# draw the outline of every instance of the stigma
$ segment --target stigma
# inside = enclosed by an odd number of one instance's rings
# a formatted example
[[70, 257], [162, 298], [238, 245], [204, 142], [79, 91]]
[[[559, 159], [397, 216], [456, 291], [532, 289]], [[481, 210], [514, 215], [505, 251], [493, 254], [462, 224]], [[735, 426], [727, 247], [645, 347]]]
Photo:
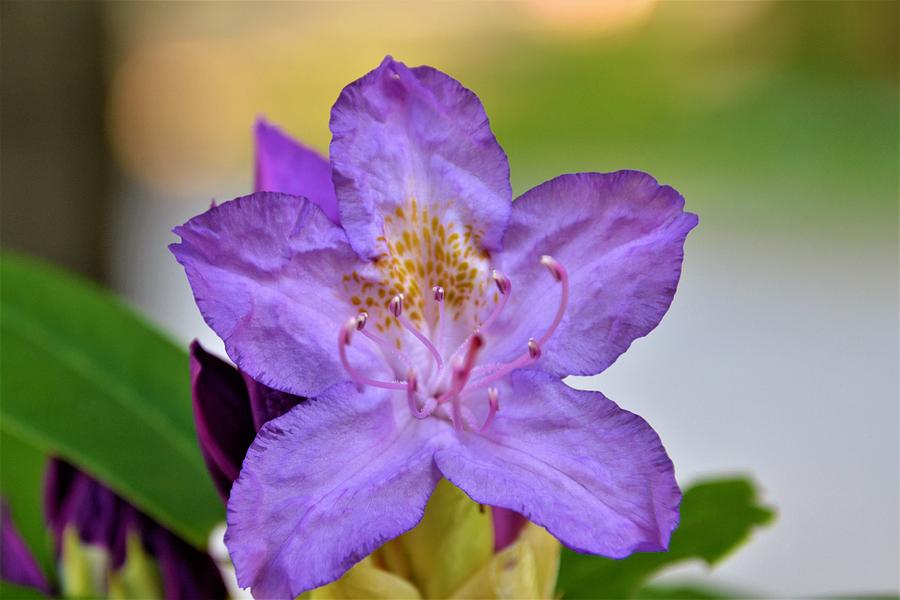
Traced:
[[[446, 287], [438, 284], [432, 287], [430, 301], [434, 303], [435, 321], [422, 328], [406, 316], [406, 294], [397, 293], [377, 309], [387, 309], [387, 317], [415, 339], [419, 349], [411, 348], [405, 353], [398, 337], [392, 341], [367, 329], [370, 319], [368, 310], [361, 310], [345, 322], [338, 335], [338, 348], [340, 360], [349, 377], [361, 388], [368, 386], [394, 391], [402, 394], [413, 417], [420, 419], [435, 417], [449, 421], [456, 431], [487, 431], [498, 417], [500, 392], [496, 385], [517, 369], [526, 367], [540, 360], [546, 345], [558, 328], [565, 314], [569, 299], [569, 278], [565, 267], [553, 257], [545, 255], [539, 259], [559, 288], [559, 301], [556, 309], [543, 331], [536, 332], [524, 342], [522, 352], [507, 362], [479, 364], [487, 343], [484, 333], [495, 323], [504, 310], [513, 291], [513, 284], [506, 275], [496, 270], [490, 274], [497, 291], [494, 304], [489, 314], [472, 329], [452, 351], [446, 347], [446, 335], [455, 322], [447, 322], [445, 306]], [[360, 334], [385, 357], [385, 364], [351, 365], [347, 353], [356, 332]], [[389, 373], [392, 377], [372, 377], [374, 372]], [[522, 317], [536, 321], [540, 316], [528, 314]], [[481, 419], [476, 418], [476, 411], [482, 413]]]

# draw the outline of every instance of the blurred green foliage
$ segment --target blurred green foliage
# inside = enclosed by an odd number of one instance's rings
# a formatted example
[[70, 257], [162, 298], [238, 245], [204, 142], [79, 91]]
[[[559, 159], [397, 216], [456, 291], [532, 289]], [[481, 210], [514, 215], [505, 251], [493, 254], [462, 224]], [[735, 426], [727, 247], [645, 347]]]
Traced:
[[[54, 564], [51, 539], [45, 523], [43, 512], [43, 474], [47, 459], [45, 453], [33, 445], [9, 432], [3, 417], [3, 411], [0, 409], [0, 494], [8, 503], [12, 518], [23, 539], [45, 574], [52, 574]], [[7, 359], [4, 355], [2, 363]]]
[[493, 128], [510, 157], [515, 192], [520, 192], [562, 172], [635, 168], [647, 171], [685, 194], [690, 209], [702, 214], [706, 228], [787, 230], [799, 234], [835, 230], [875, 231], [896, 238], [898, 146], [898, 2], [839, 2], [725, 3], [661, 2], [649, 20], [634, 31], [609, 36], [513, 37], [494, 43], [509, 49], [484, 70], [473, 68], [465, 83], [485, 99]]
[[33, 588], [12, 584], [4, 581], [0, 581], [0, 598], [12, 600], [37, 600], [47, 598], [41, 592]]
[[126, 499], [197, 546], [205, 548], [210, 529], [224, 517], [222, 504], [211, 484], [197, 445], [191, 411], [188, 354], [155, 331], [114, 297], [56, 269], [28, 259], [7, 254], [0, 257], [0, 334], [4, 356], [0, 366], [0, 421], [4, 433], [2, 495], [10, 497], [14, 518], [23, 520], [22, 527], [34, 550], [46, 557], [37, 529], [40, 470], [43, 453], [61, 456], [103, 481]]
[[619, 561], [564, 550], [556, 589], [569, 598], [632, 598], [638, 595], [643, 585], [666, 568], [690, 560], [701, 560], [712, 566], [745, 541], [755, 528], [770, 523], [774, 516], [773, 510], [759, 503], [755, 487], [749, 479], [740, 478], [707, 481], [695, 484], [685, 491], [681, 506], [681, 520], [678, 528], [673, 534], [668, 553], [638, 553]]

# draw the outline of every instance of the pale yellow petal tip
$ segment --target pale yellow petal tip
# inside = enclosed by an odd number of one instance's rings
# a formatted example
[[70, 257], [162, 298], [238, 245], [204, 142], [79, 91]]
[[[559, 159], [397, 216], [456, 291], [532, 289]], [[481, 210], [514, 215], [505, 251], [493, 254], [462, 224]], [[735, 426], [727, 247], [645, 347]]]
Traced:
[[339, 579], [332, 583], [312, 591], [308, 594], [311, 600], [377, 599], [382, 600], [415, 600], [423, 598], [418, 589], [410, 582], [395, 574], [375, 566], [370, 556], [352, 568]]
[[415, 529], [387, 543], [355, 566], [337, 581], [302, 596], [311, 600], [452, 598], [463, 599], [550, 599], [554, 597], [561, 547], [558, 541], [543, 528], [528, 522], [516, 541], [499, 553], [493, 554], [493, 532], [490, 511], [485, 510], [448, 482], [442, 481], [432, 495], [422, 521]]
[[475, 575], [456, 591], [452, 597], [459, 599], [479, 598], [502, 599], [535, 598], [553, 598], [559, 564], [560, 543], [542, 528], [529, 522], [515, 543], [499, 553]]

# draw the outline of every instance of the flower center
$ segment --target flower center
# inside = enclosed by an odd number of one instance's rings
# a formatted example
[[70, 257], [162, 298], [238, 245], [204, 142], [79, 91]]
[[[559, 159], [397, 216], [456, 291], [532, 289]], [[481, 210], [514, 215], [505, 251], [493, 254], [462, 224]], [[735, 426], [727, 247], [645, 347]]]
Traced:
[[[499, 408], [499, 390], [493, 385], [516, 369], [530, 365], [540, 359], [543, 347], [559, 326], [568, 304], [569, 282], [566, 269], [551, 256], [543, 256], [540, 261], [561, 286], [560, 302], [552, 322], [541, 336], [528, 338], [525, 351], [509, 362], [477, 365], [477, 360], [485, 345], [483, 333], [494, 323], [505, 307], [512, 292], [512, 285], [509, 278], [495, 270], [492, 275], [500, 298], [486, 319], [474, 327], [466, 338], [450, 352], [442, 352], [447, 316], [445, 287], [435, 284], [431, 290], [430, 300], [437, 315], [436, 327], [430, 327], [427, 334], [406, 316], [406, 299], [403, 293], [395, 294], [388, 302], [389, 313], [399, 326], [413, 336], [422, 347], [415, 360], [397, 344], [392, 344], [385, 338], [367, 328], [370, 314], [364, 310], [349, 318], [339, 332], [338, 347], [341, 362], [349, 375], [360, 386], [371, 386], [405, 393], [412, 416], [423, 419], [432, 415], [448, 419], [456, 429], [486, 429], [492, 423]], [[382, 350], [392, 372], [397, 373], [396, 363], [405, 368], [405, 379], [387, 380], [374, 379], [356, 369], [348, 360], [347, 350], [356, 331]], [[487, 415], [479, 426], [465, 400], [486, 389]]]

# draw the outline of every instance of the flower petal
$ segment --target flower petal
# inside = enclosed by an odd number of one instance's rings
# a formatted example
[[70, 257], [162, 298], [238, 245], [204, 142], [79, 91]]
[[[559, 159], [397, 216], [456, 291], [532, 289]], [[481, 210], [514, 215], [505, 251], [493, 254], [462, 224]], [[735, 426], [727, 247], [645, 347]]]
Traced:
[[[216, 206], [174, 230], [183, 240], [169, 247], [185, 269], [197, 303], [208, 325], [222, 338], [229, 356], [240, 369], [264, 385], [300, 396], [311, 396], [334, 384], [349, 379], [339, 360], [337, 348], [338, 333], [348, 317], [357, 313], [343, 287], [343, 278], [366, 268], [348, 244], [344, 231], [329, 221], [322, 211], [304, 198], [274, 193], [261, 192]], [[365, 365], [374, 363], [372, 349], [362, 344], [352, 347], [350, 357]]]
[[199, 445], [205, 462], [223, 501], [227, 501], [230, 489], [239, 472], [245, 454], [256, 434], [248, 393], [243, 379], [237, 369], [206, 351], [195, 341], [190, 346], [190, 361], [193, 410]]
[[376, 566], [371, 555], [355, 565], [340, 578], [336, 581], [323, 587], [311, 591], [309, 595], [312, 600], [341, 600], [363, 598], [371, 600], [420, 600], [422, 596], [418, 589], [409, 581], [389, 571]]
[[343, 384], [328, 390], [315, 400], [302, 403], [283, 416], [264, 425], [247, 454], [243, 468], [230, 494], [226, 540], [241, 587], [250, 586], [255, 597], [292, 598], [305, 591], [334, 581], [358, 561], [390, 539], [414, 527], [422, 517], [426, 503], [440, 476], [432, 460], [435, 445], [447, 436], [448, 426], [436, 420], [413, 421], [404, 406], [391, 400], [389, 391], [370, 389], [360, 394], [352, 384]]
[[16, 528], [5, 500], [0, 499], [0, 579], [18, 585], [34, 588], [50, 595], [50, 588], [37, 562]]
[[331, 166], [327, 159], [314, 150], [303, 145], [263, 119], [258, 119], [255, 128], [256, 157], [255, 176], [255, 191], [271, 191], [306, 197], [320, 208], [333, 223], [339, 224], [337, 202], [331, 176]]
[[619, 559], [637, 551], [664, 551], [677, 524], [680, 495], [671, 463], [655, 432], [639, 417], [621, 409], [600, 393], [573, 390], [549, 374], [528, 370], [513, 372], [508, 402], [502, 406], [490, 429], [483, 433], [461, 433], [461, 443], [438, 450], [434, 458], [443, 475], [478, 502], [508, 508], [545, 527], [564, 544], [575, 550]]
[[489, 598], [516, 600], [524, 598], [537, 599], [551, 599], [556, 597], [554, 590], [559, 566], [560, 552], [560, 543], [544, 529], [531, 523], [526, 523], [519, 536], [514, 542], [500, 551], [471, 578], [449, 597], [454, 599]]
[[537, 186], [515, 201], [502, 259], [502, 268], [513, 282], [513, 290], [503, 314], [492, 331], [495, 356], [505, 358], [523, 352], [529, 336], [539, 337], [552, 322], [559, 303], [559, 292], [539, 263], [541, 255], [551, 255], [567, 269], [570, 281], [570, 296], [567, 310], [558, 329], [546, 343], [537, 368], [562, 376], [595, 374], [607, 368], [637, 338], [647, 335], [659, 322], [672, 301], [680, 275], [685, 237], [697, 223], [696, 215], [683, 212], [684, 199], [671, 187], [659, 185], [651, 176], [634, 170], [611, 173], [589, 173], [564, 175]]
[[[417, 582], [424, 598], [446, 598], [457, 589], [494, 556], [490, 515], [463, 492], [445, 480], [441, 480], [431, 495], [422, 520], [415, 528], [389, 543], [398, 545], [397, 549], [403, 556], [408, 566], [410, 580]], [[387, 568], [393, 570], [389, 554], [380, 552]], [[435, 557], [448, 557], [448, 560], [435, 560]]]
[[373, 258], [379, 253], [376, 238], [381, 235], [384, 215], [403, 209], [414, 199], [420, 208], [427, 208], [447, 224], [471, 225], [480, 235], [481, 243], [489, 250], [499, 249], [509, 216], [511, 197], [508, 159], [492, 133], [484, 108], [476, 95], [442, 72], [424, 66], [411, 69], [387, 56], [379, 67], [344, 88], [332, 110], [330, 127], [333, 134], [330, 152], [341, 221], [353, 246], [362, 256]]

